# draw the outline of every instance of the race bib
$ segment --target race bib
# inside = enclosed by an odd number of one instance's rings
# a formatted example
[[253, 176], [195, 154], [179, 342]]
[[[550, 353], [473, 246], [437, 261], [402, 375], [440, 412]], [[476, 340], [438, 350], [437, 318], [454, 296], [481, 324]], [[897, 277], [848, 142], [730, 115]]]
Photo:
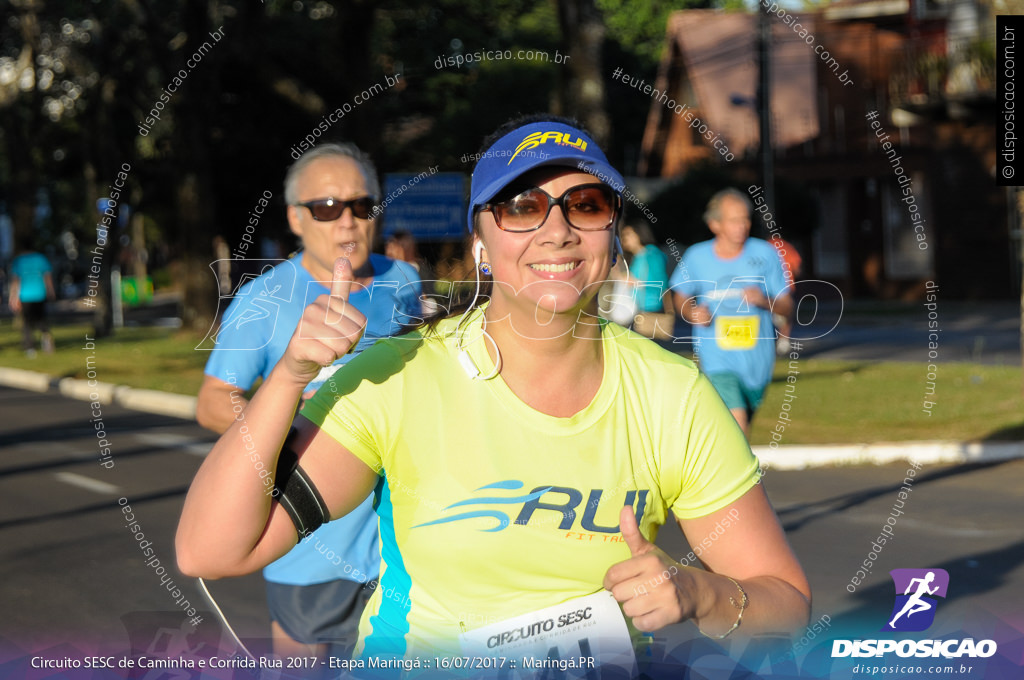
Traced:
[[755, 346], [759, 337], [759, 328], [760, 316], [753, 315], [751, 316], [721, 316], [715, 317], [715, 338], [719, 348], [723, 350], [749, 350]]
[[597, 593], [499, 622], [464, 633], [458, 637], [464, 654], [471, 655], [507, 658], [508, 669], [518, 671], [510, 676], [527, 678], [555, 668], [559, 676], [568, 679], [600, 677], [594, 669], [613, 670], [616, 675], [621, 668], [634, 678], [636, 674], [636, 659], [628, 629], [618, 604], [610, 592], [603, 590]]

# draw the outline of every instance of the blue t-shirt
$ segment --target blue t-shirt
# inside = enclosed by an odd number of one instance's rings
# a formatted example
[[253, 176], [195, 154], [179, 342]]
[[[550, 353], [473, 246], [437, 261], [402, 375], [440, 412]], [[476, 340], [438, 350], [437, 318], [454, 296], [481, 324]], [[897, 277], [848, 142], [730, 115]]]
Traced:
[[736, 258], [722, 259], [713, 250], [714, 239], [699, 243], [688, 248], [670, 280], [671, 291], [687, 297], [696, 297], [697, 303], [708, 307], [712, 317], [710, 326], [693, 325], [697, 354], [701, 368], [707, 374], [728, 372], [737, 375], [750, 389], [762, 389], [770, 382], [775, 358], [775, 332], [770, 311], [743, 302], [742, 293], [744, 288], [757, 285], [767, 297], [773, 300], [787, 290], [780, 259], [775, 248], [765, 240], [748, 238], [740, 254]]
[[47, 291], [45, 283], [45, 275], [52, 272], [52, 267], [46, 257], [40, 253], [30, 252], [16, 257], [11, 264], [11, 274], [18, 278], [20, 283], [19, 294], [19, 300], [24, 303], [44, 302], [47, 298]]
[[[283, 355], [305, 308], [320, 295], [329, 294], [329, 289], [314, 279], [302, 265], [302, 253], [271, 268], [241, 287], [225, 313], [204, 373], [247, 391], [259, 377], [266, 377]], [[334, 580], [367, 581], [377, 577], [380, 565], [378, 532], [370, 495], [355, 511], [342, 518], [328, 523], [301, 541], [287, 554], [264, 569], [265, 580], [290, 585], [310, 585]], [[352, 351], [321, 371], [307, 389], [318, 388], [343, 364], [381, 338], [395, 335], [402, 325], [419, 317], [421, 286], [417, 273], [409, 264], [372, 253], [373, 281], [369, 287], [353, 284], [348, 301], [368, 318], [363, 337]]]
[[634, 257], [629, 269], [630, 276], [640, 281], [634, 294], [638, 312], [661, 312], [665, 310], [662, 300], [668, 281], [667, 268], [665, 255], [654, 245], [647, 245]]

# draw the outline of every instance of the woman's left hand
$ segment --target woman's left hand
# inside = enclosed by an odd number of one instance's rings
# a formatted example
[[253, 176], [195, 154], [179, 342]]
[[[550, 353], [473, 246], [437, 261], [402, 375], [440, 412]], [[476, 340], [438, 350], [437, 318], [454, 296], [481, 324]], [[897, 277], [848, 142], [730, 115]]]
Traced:
[[633, 509], [625, 505], [620, 513], [620, 530], [632, 555], [630, 559], [611, 566], [606, 573], [603, 584], [622, 605], [623, 612], [632, 619], [634, 626], [640, 631], [651, 631], [694, 617], [697, 604], [697, 586], [689, 567], [681, 565], [643, 537], [639, 530]]

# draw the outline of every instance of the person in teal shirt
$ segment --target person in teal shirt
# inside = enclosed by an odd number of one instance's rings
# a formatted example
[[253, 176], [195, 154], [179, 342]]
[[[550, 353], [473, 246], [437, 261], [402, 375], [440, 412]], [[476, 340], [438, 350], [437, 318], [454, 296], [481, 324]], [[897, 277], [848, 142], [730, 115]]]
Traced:
[[41, 333], [41, 344], [44, 352], [53, 353], [54, 345], [48, 322], [46, 305], [47, 301], [55, 299], [51, 265], [46, 257], [40, 253], [34, 251], [31, 240], [22, 241], [21, 254], [14, 258], [11, 265], [12, 286], [10, 291], [9, 306], [13, 313], [22, 315], [23, 349], [30, 358], [36, 355], [34, 335], [37, 328]]
[[665, 255], [657, 248], [651, 229], [645, 223], [638, 223], [633, 225], [625, 226], [622, 231], [622, 248], [632, 256], [629, 266], [630, 283], [634, 284], [634, 297], [637, 313], [664, 312], [664, 307], [662, 299], [668, 284], [667, 268]]

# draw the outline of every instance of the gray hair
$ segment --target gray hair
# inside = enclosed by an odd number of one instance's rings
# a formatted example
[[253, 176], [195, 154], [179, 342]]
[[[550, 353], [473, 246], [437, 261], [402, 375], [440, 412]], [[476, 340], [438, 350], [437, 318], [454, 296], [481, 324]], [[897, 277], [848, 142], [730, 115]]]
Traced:
[[721, 205], [725, 200], [730, 198], [741, 202], [747, 209], [748, 215], [752, 213], [753, 209], [753, 204], [746, 194], [734, 188], [726, 188], [715, 193], [709, 201], [703, 216], [706, 224], [713, 220], [719, 220], [721, 217]]
[[354, 143], [325, 143], [317, 146], [304, 153], [298, 160], [289, 167], [284, 180], [284, 194], [286, 203], [291, 206], [298, 201], [297, 186], [300, 175], [315, 160], [323, 158], [349, 158], [356, 162], [364, 176], [368, 193], [379, 200], [380, 196], [380, 186], [376, 169], [369, 155], [358, 148]]

